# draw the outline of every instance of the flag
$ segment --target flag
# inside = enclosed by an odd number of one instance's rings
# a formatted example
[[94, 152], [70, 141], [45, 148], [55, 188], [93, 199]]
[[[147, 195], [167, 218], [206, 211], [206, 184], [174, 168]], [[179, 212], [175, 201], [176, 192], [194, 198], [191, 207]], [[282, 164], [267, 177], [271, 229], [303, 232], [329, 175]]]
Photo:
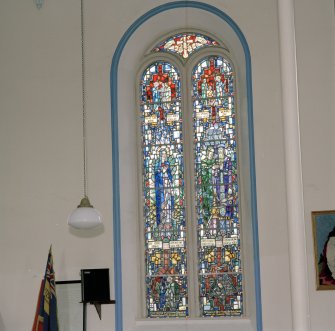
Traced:
[[55, 283], [55, 276], [53, 268], [53, 261], [52, 252], [50, 247], [44, 278], [41, 283], [36, 310], [32, 331], [58, 331], [59, 329], [58, 325], [57, 310], [57, 303]]

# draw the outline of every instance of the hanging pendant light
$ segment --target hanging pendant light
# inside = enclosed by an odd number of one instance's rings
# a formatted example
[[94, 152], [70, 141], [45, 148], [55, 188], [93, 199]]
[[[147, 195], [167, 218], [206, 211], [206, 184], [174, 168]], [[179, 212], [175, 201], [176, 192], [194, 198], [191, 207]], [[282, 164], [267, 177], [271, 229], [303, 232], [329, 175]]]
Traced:
[[77, 208], [70, 215], [68, 219], [68, 224], [73, 227], [79, 229], [90, 229], [102, 224], [102, 217], [99, 211], [94, 208], [91, 204], [87, 195], [87, 152], [86, 139], [87, 141], [86, 132], [86, 105], [85, 82], [85, 69], [84, 46], [84, 15], [83, 0], [81, 0], [81, 50], [82, 72], [82, 122], [83, 144], [83, 172], [84, 192], [84, 196], [81, 201]]

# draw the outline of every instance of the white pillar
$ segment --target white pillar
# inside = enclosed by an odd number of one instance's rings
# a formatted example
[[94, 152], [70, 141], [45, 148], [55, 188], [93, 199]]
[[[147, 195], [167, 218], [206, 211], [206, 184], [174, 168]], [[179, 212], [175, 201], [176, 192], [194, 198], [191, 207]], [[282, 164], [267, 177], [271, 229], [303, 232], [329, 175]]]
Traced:
[[291, 283], [291, 294], [293, 331], [310, 331], [310, 325], [308, 288], [307, 269], [306, 242], [304, 216], [302, 173], [300, 141], [299, 112], [298, 95], [297, 74], [296, 51], [294, 15], [294, 9], [293, 0], [278, 0], [279, 35], [280, 41], [281, 68], [282, 90], [282, 100], [284, 127], [286, 179], [287, 195], [287, 216], [289, 236], [290, 279]]

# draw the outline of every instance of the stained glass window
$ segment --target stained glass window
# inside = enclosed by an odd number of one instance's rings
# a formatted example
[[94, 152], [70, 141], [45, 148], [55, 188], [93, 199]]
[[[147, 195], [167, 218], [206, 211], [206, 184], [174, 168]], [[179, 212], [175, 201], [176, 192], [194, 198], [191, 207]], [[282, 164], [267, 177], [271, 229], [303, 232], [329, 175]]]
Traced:
[[[184, 60], [185, 72], [191, 71], [192, 104], [187, 105], [187, 96], [181, 94], [181, 77], [178, 69], [166, 61], [156, 61], [147, 67], [143, 73], [140, 84], [143, 177], [143, 211], [145, 227], [145, 265], [146, 307], [148, 317], [189, 317], [189, 297], [198, 298], [200, 311], [190, 313], [191, 316], [211, 317], [242, 316], [244, 307], [243, 300], [243, 281], [241, 253], [240, 216], [239, 191], [237, 161], [235, 91], [235, 75], [231, 62], [219, 54], [203, 58], [193, 69]], [[152, 52], [169, 52], [182, 57], [186, 60], [196, 51], [202, 48], [214, 46], [224, 48], [209, 37], [195, 33], [181, 33], [170, 37], [153, 49]], [[188, 278], [187, 251], [197, 265], [198, 293], [189, 292], [195, 288]], [[190, 206], [185, 206], [184, 169], [194, 174], [194, 178], [186, 177], [187, 187], [195, 187], [189, 194]], [[193, 129], [183, 127], [183, 116], [188, 116], [193, 123]], [[194, 154], [184, 160], [184, 143]], [[195, 248], [192, 240], [186, 240], [195, 234], [197, 238]], [[186, 221], [186, 213], [190, 219]]]
[[220, 56], [212, 56], [204, 59], [197, 64], [192, 73], [193, 89], [194, 155], [196, 177], [195, 182], [197, 221], [200, 306], [202, 316], [240, 316], [242, 312], [242, 274], [240, 250], [240, 228], [237, 171], [236, 125], [234, 79], [234, 72], [229, 62]]
[[216, 41], [209, 37], [200, 34], [192, 33], [181, 33], [170, 37], [159, 44], [151, 51], [156, 52], [162, 51], [174, 53], [179, 55], [186, 59], [195, 51], [199, 49], [205, 47], [216, 46], [220, 45]]
[[146, 68], [141, 78], [141, 118], [143, 161], [143, 187], [145, 234], [146, 284], [146, 304], [148, 317], [184, 317], [188, 315], [187, 270], [185, 206], [184, 199], [184, 170], [183, 147], [183, 127], [181, 107], [181, 85], [179, 73], [170, 63], [157, 61]]

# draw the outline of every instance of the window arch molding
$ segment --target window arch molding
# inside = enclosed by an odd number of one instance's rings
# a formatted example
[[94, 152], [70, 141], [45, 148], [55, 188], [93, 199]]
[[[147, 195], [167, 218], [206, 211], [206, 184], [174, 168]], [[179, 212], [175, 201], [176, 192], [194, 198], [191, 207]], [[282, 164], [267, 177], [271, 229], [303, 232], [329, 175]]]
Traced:
[[[153, 8], [134, 22], [122, 37], [115, 51], [111, 67], [112, 141], [113, 173], [113, 217], [114, 239], [114, 270], [115, 294], [117, 302], [116, 309], [116, 330], [121, 331], [125, 323], [127, 328], [135, 322], [123, 317], [123, 302], [130, 292], [122, 284], [127, 282], [132, 277], [125, 270], [121, 262], [122, 255], [127, 249], [123, 234], [127, 230], [135, 228], [128, 221], [139, 216], [136, 212], [127, 209], [123, 202], [127, 196], [122, 188], [132, 186], [137, 171], [129, 165], [129, 152], [123, 141], [124, 137], [135, 139], [132, 130], [137, 123], [125, 122], [123, 118], [125, 113], [130, 111], [134, 113], [135, 104], [129, 100], [136, 100], [135, 92], [125, 88], [131, 76], [133, 82], [136, 76], [134, 69], [138, 63], [134, 59], [140, 59], [144, 49], [134, 41], [139, 34], [149, 42], [142, 47], [146, 48], [159, 35], [164, 35], [163, 31], [172, 31], [176, 28], [169, 25], [168, 20], [179, 15], [182, 22], [185, 17], [185, 10], [188, 14], [189, 22], [193, 21], [192, 26], [199, 26], [200, 30], [206, 31], [205, 27], [211, 27], [212, 33], [223, 31], [231, 37], [228, 43], [230, 49], [237, 59], [237, 63], [241, 66], [241, 78], [245, 83], [245, 93], [241, 99], [241, 106], [246, 108], [244, 115], [247, 119], [248, 132], [245, 147], [249, 152], [250, 192], [250, 199], [253, 239], [255, 291], [255, 306], [259, 307], [256, 312], [255, 330], [260, 331], [262, 327], [261, 319], [260, 290], [258, 247], [256, 192], [253, 144], [252, 103], [251, 76], [251, 65], [249, 49], [244, 36], [236, 24], [231, 18], [217, 8], [203, 3], [191, 1], [177, 1]], [[136, 305], [134, 298], [138, 293], [137, 288], [131, 299], [135, 305], [128, 305], [129, 299], [124, 303], [131, 312]], [[158, 18], [161, 25], [160, 29], [151, 32], [148, 25], [157, 23]], [[135, 312], [134, 319], [139, 318], [139, 313]], [[200, 13], [202, 18], [201, 23], [197, 18]], [[128, 203], [135, 203], [130, 196]], [[125, 124], [131, 127], [124, 130]], [[141, 323], [135, 325], [135, 327], [141, 327]], [[162, 17], [167, 20], [162, 24]], [[121, 72], [129, 78], [122, 77]], [[132, 151], [136, 156], [136, 148]], [[204, 321], [198, 322], [204, 326]], [[225, 322], [226, 326], [232, 322]], [[235, 324], [234, 329], [239, 330]]]

